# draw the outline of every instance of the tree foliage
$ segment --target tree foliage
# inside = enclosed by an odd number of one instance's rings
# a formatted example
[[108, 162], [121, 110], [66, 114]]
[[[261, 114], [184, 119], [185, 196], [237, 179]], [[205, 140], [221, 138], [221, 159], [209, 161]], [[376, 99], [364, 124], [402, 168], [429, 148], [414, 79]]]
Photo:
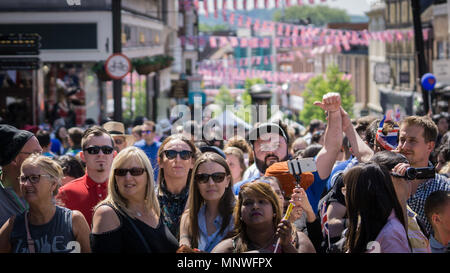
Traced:
[[223, 110], [224, 108], [225, 110], [226, 105], [234, 105], [234, 100], [228, 88], [224, 85], [219, 89], [219, 91], [215, 98], [215, 103], [221, 106]]
[[260, 78], [249, 78], [245, 80], [244, 87], [245, 91], [241, 94], [242, 105], [240, 105], [235, 113], [236, 116], [242, 119], [246, 122], [250, 124], [251, 122], [251, 109], [252, 101], [250, 93], [251, 87], [256, 84], [265, 84], [264, 80]]
[[285, 15], [283, 20], [282, 11], [276, 11], [274, 15], [274, 21], [293, 21], [306, 20], [308, 17], [311, 21], [310, 23], [316, 26], [323, 26], [328, 23], [345, 22], [350, 22], [351, 18], [344, 9], [331, 8], [331, 7], [324, 5], [305, 5], [301, 6], [293, 6], [285, 9]]
[[316, 119], [326, 121], [326, 116], [323, 110], [313, 104], [316, 101], [321, 101], [324, 94], [331, 92], [338, 92], [341, 96], [342, 106], [352, 118], [353, 114], [353, 106], [355, 99], [353, 95], [351, 94], [352, 88], [349, 80], [342, 80], [343, 73], [341, 73], [336, 65], [328, 66], [326, 76], [320, 75], [313, 78], [307, 83], [306, 88], [303, 94], [304, 103], [304, 107], [300, 114], [300, 120], [304, 122], [304, 124], [309, 124], [311, 120]]

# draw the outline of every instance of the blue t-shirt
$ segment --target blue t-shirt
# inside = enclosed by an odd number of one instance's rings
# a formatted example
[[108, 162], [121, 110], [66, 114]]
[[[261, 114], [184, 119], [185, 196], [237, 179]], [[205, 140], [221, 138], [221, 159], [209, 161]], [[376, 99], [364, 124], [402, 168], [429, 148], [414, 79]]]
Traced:
[[332, 181], [332, 178], [337, 172], [345, 170], [346, 168], [351, 162], [353, 158], [353, 156], [351, 156], [348, 160], [338, 163], [333, 169], [326, 184], [327, 190], [328, 192], [332, 187], [333, 185], [331, 184], [335, 181]]
[[133, 145], [141, 149], [145, 152], [149, 159], [151, 163], [154, 170], [154, 177], [155, 183], [156, 183], [159, 171], [159, 166], [157, 160], [157, 155], [160, 145], [161, 147], [161, 142], [156, 141], [149, 145], [146, 144], [145, 140], [142, 140], [137, 142]]
[[57, 155], [61, 155], [61, 142], [56, 138], [51, 138], [51, 152]]

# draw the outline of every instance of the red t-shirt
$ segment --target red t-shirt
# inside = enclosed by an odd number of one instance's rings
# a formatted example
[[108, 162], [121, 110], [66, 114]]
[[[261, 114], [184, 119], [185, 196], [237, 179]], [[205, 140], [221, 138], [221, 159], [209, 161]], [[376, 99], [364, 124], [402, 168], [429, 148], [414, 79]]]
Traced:
[[106, 198], [107, 194], [107, 180], [102, 183], [98, 183], [94, 181], [86, 174], [84, 176], [74, 180], [66, 184], [60, 188], [56, 198], [61, 204], [60, 205], [73, 210], [77, 210], [81, 212], [85, 217], [90, 227], [91, 227], [93, 214], [93, 209], [98, 203]]

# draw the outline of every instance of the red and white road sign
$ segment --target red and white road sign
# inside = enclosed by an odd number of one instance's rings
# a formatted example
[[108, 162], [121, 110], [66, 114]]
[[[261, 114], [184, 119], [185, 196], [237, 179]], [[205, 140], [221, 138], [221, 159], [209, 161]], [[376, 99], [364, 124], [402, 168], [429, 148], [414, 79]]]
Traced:
[[116, 54], [113, 54], [106, 60], [105, 65], [105, 69], [107, 74], [113, 79], [117, 80], [121, 79], [127, 75], [131, 70], [131, 63], [128, 57], [127, 58], [124, 54], [118, 53], [114, 53]]

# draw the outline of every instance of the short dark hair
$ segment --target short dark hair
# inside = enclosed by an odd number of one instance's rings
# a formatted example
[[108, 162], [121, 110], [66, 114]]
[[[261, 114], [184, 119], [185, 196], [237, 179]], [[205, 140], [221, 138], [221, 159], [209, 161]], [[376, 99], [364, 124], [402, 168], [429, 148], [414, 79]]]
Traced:
[[50, 144], [51, 140], [49, 132], [45, 130], [39, 130], [36, 134], [36, 138], [38, 139], [39, 143], [42, 148], [46, 147]]
[[83, 135], [83, 129], [77, 127], [73, 127], [68, 130], [69, 139], [70, 138], [74, 145], [74, 146], [78, 147], [81, 146], [81, 143]]
[[303, 154], [303, 158], [314, 157], [317, 155], [322, 148], [323, 146], [319, 144], [315, 143], [310, 145], [304, 150]]
[[424, 208], [425, 214], [429, 222], [432, 224], [432, 215], [436, 213], [441, 213], [444, 207], [450, 200], [450, 191], [439, 190], [430, 194], [426, 199]]
[[65, 176], [67, 175], [76, 178], [82, 177], [85, 173], [85, 171], [82, 164], [80, 160], [73, 156], [69, 155], [64, 155], [60, 157], [55, 161], [62, 167]]
[[86, 130], [83, 134], [82, 137], [81, 146], [82, 144], [82, 149], [85, 149], [86, 143], [90, 137], [92, 135], [97, 136], [101, 136], [104, 134], [108, 135], [110, 137], [112, 146], [114, 147], [114, 141], [110, 134], [109, 134], [107, 130], [100, 126], [96, 125], [94, 125]]

